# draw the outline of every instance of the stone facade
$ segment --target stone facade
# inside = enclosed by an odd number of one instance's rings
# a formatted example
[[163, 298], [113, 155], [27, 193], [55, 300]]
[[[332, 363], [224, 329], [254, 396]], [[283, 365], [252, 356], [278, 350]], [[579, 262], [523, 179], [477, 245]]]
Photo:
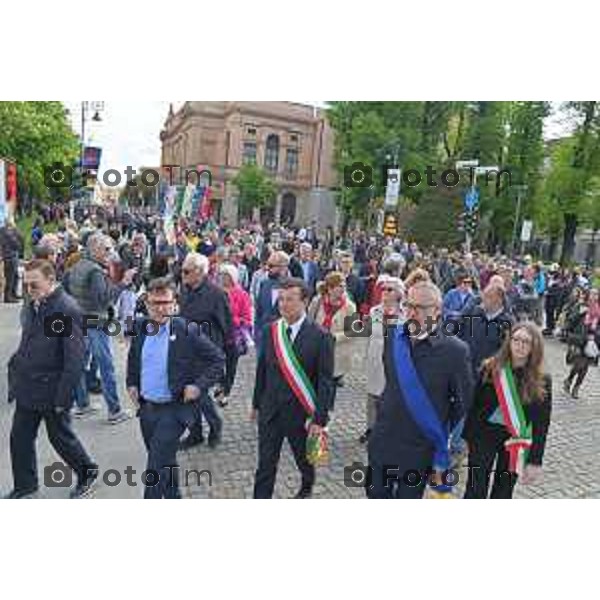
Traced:
[[263, 212], [263, 218], [305, 226], [316, 220], [319, 229], [335, 224], [335, 208], [333, 190], [337, 184], [337, 176], [333, 166], [334, 136], [323, 111], [311, 106], [287, 102], [234, 102], [187, 101], [176, 114], [171, 110], [161, 133], [162, 151], [162, 165], [176, 165], [195, 169], [199, 167], [211, 171], [215, 201], [220, 205], [221, 219], [226, 219], [228, 223], [237, 223], [239, 218], [235, 186], [231, 182], [242, 165], [247, 162], [255, 162], [274, 178], [278, 192], [276, 205]]

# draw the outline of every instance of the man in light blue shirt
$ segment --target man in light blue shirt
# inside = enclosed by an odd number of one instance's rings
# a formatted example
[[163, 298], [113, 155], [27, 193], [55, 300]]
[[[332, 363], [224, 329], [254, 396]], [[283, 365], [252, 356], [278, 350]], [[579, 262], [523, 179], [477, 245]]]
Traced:
[[193, 424], [195, 412], [194, 406], [208, 389], [220, 381], [223, 375], [225, 361], [224, 352], [204, 334], [201, 327], [188, 327], [186, 321], [179, 317], [172, 317], [175, 307], [175, 293], [171, 283], [165, 279], [157, 279], [149, 283], [147, 304], [150, 318], [133, 339], [129, 352], [127, 367], [127, 387], [132, 402], [139, 407], [138, 411], [142, 436], [148, 453], [144, 498], [180, 498], [179, 477], [176, 455], [179, 439], [189, 425]]
[[142, 351], [141, 372], [141, 396], [148, 402], [159, 404], [167, 403], [172, 401], [171, 392], [169, 388], [168, 375], [169, 329], [169, 323], [161, 324], [157, 334], [153, 336], [148, 336], [144, 343]]

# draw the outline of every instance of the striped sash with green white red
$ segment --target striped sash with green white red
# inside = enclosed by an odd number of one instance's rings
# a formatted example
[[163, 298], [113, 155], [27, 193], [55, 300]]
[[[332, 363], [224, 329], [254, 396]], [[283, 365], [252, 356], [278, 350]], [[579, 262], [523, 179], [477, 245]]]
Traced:
[[504, 444], [509, 455], [509, 470], [514, 473], [521, 474], [529, 451], [532, 445], [532, 432], [531, 425], [527, 423], [512, 370], [509, 365], [505, 365], [495, 373], [493, 380], [498, 402], [503, 416], [504, 422], [511, 436]]
[[292, 343], [287, 333], [285, 323], [283, 319], [279, 319], [271, 325], [271, 333], [277, 361], [283, 376], [307, 414], [312, 417], [316, 411], [316, 394], [313, 386], [310, 380], [306, 374], [293, 348]]

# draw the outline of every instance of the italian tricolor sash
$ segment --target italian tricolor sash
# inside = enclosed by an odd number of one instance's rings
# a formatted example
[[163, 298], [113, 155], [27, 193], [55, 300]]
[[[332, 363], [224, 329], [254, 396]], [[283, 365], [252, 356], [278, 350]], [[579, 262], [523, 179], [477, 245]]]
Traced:
[[531, 425], [527, 423], [511, 367], [506, 365], [494, 374], [493, 381], [499, 405], [507, 428], [511, 436], [504, 444], [509, 455], [509, 470], [521, 475], [528, 452], [532, 445], [532, 432]]
[[287, 333], [285, 323], [283, 319], [279, 319], [271, 325], [271, 333], [274, 347], [279, 367], [286, 381], [309, 417], [313, 416], [316, 410], [316, 394], [312, 384], [305, 372], [294, 350], [290, 339]]

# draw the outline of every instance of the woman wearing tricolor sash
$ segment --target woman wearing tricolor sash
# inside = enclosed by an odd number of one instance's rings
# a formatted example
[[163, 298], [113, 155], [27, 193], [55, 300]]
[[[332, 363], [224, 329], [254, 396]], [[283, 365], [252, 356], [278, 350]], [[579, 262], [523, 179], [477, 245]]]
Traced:
[[550, 421], [552, 392], [551, 377], [543, 372], [544, 355], [543, 340], [540, 330], [531, 322], [524, 322], [516, 325], [496, 356], [487, 360], [483, 364], [472, 407], [467, 418], [463, 435], [469, 446], [468, 480], [464, 497], [468, 499], [486, 498], [511, 499], [518, 478], [523, 484], [535, 483], [541, 475], [542, 462]]

